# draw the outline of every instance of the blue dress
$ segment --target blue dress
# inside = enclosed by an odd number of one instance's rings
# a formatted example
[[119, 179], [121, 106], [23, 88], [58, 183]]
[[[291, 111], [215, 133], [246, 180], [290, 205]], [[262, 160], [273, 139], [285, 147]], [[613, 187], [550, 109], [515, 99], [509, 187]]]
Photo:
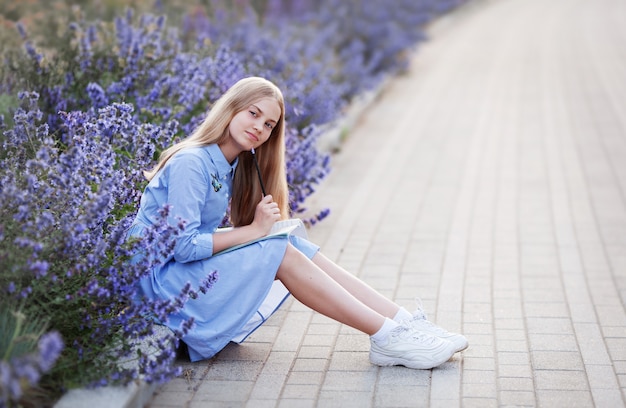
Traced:
[[[212, 357], [232, 340], [243, 341], [242, 330], [254, 320], [275, 283], [275, 276], [289, 242], [311, 259], [320, 248], [299, 236], [282, 236], [256, 242], [231, 251], [213, 255], [213, 236], [226, 214], [232, 183], [232, 177], [238, 161], [230, 164], [216, 144], [202, 147], [184, 149], [173, 156], [147, 186], [142, 196], [137, 216], [128, 232], [128, 236], [142, 236], [144, 229], [156, 220], [158, 212], [167, 202], [171, 205], [169, 222], [177, 226], [179, 218], [186, 220], [185, 230], [177, 237], [173, 256], [140, 281], [139, 295], [152, 299], [170, 299], [178, 295], [182, 287], [189, 281], [196, 290], [200, 281], [216, 270], [220, 276], [212, 289], [194, 299], [190, 299], [180, 311], [171, 315], [165, 324], [172, 329], [180, 328], [181, 323], [191, 317], [195, 318], [195, 325], [183, 339], [188, 347], [190, 359], [196, 361]], [[262, 322], [268, 317], [266, 311]]]

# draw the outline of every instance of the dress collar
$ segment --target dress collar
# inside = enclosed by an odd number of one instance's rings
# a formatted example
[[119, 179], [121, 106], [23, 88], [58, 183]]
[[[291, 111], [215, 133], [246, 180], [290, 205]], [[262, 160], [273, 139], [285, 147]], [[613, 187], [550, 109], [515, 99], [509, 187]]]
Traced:
[[237, 166], [238, 162], [238, 158], [235, 159], [232, 164], [228, 162], [221, 150], [217, 144], [212, 144], [207, 146], [207, 150], [216, 168], [217, 176], [221, 179], [227, 176], [231, 176], [234, 172]]

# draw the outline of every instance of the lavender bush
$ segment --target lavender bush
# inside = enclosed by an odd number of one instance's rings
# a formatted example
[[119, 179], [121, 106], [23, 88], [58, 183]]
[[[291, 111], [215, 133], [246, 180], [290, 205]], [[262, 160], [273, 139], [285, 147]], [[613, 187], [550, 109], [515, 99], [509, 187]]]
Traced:
[[[0, 329], [0, 405], [42, 405], [71, 387], [125, 383], [140, 377], [147, 381], [164, 381], [179, 372], [172, 364], [177, 341], [194, 323], [186, 322], [174, 335], [152, 341], [153, 354], [147, 355], [133, 345], [154, 333], [154, 323], [211, 289], [218, 272], [210, 273], [204, 281], [187, 284], [177, 298], [162, 303], [136, 299], [135, 285], [152, 266], [172, 251], [172, 243], [185, 222], [175, 226], [167, 224], [168, 207], [162, 209], [162, 221], [141, 240], [123, 242], [145, 183], [140, 171], [153, 165], [160, 151], [195, 128], [215, 100], [238, 79], [251, 75], [265, 76], [275, 82], [285, 93], [287, 113], [287, 172], [293, 213], [302, 214], [305, 202], [330, 169], [328, 155], [315, 147], [323, 128], [341, 116], [344, 107], [359, 93], [376, 86], [386, 76], [404, 70], [410, 50], [422, 39], [421, 27], [429, 20], [463, 0], [402, 0], [386, 1], [328, 0], [243, 0], [236, 2], [211, 0], [169, 20], [182, 22], [176, 28], [163, 17], [129, 11], [108, 20], [92, 21], [75, 8], [65, 26], [57, 16], [49, 18], [53, 32], [30, 34], [36, 28], [17, 23], [23, 48], [5, 50], [0, 86], [1, 140], [0, 161]], [[139, 248], [149, 255], [139, 263], [131, 257]], [[312, 224], [326, 217], [327, 209], [307, 220]], [[156, 9], [166, 12], [165, 3], [157, 2]]]
[[[125, 243], [125, 232], [133, 215], [142, 181], [138, 170], [152, 160], [153, 141], [171, 140], [176, 130], [175, 122], [161, 128], [148, 124], [138, 125], [133, 121], [131, 105], [113, 104], [97, 111], [61, 113], [66, 136], [64, 145], [53, 140], [37, 106], [38, 94], [23, 93], [19, 96], [23, 104], [14, 114], [14, 127], [5, 132], [0, 169], [0, 240], [0, 286], [7, 308], [22, 305], [15, 313], [37, 320], [59, 332], [66, 344], [55, 365], [40, 363], [39, 379], [31, 369], [26, 383], [14, 381], [26, 361], [32, 360], [32, 349], [5, 353], [2, 364], [3, 375], [0, 388], [5, 403], [19, 399], [21, 404], [41, 404], [28, 398], [57, 393], [74, 386], [125, 383], [141, 376], [146, 382], [163, 381], [178, 373], [172, 363], [177, 340], [194, 322], [186, 322], [177, 334], [164, 338], [154, 345], [160, 352], [148, 357], [132, 347], [134, 343], [153, 333], [154, 321], [163, 321], [188, 300], [209, 289], [217, 277], [216, 272], [208, 275], [206, 281], [190, 284], [182, 290], [178, 298], [160, 302], [136, 299], [136, 283], [156, 263], [172, 252], [174, 238], [181, 227], [167, 225], [167, 208], [163, 209], [162, 222], [143, 239], [129, 244]], [[131, 257], [141, 247], [150, 255], [140, 262], [131, 262]], [[38, 389], [24, 399], [24, 386]], [[135, 365], [120, 366], [120, 361], [137, 360]]]

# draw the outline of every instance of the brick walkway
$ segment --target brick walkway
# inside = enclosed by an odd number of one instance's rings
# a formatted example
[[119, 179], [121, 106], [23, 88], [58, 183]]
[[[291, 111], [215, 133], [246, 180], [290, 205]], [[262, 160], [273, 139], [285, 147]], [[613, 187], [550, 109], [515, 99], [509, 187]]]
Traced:
[[192, 364], [182, 362], [187, 374], [159, 389], [149, 407], [484, 407], [507, 406], [571, 407], [624, 407], [626, 392], [626, 4], [621, 0], [476, 0], [437, 22], [431, 29], [431, 41], [422, 45], [407, 75], [392, 80], [378, 99], [365, 110], [333, 162], [333, 171], [309, 206], [330, 206], [333, 215], [310, 231], [310, 238], [321, 245], [325, 254], [411, 310], [418, 295], [433, 321], [469, 337], [470, 348], [439, 368], [424, 371], [371, 366], [367, 358], [368, 337], [313, 312], [292, 299], [244, 345], [230, 345], [213, 360]]

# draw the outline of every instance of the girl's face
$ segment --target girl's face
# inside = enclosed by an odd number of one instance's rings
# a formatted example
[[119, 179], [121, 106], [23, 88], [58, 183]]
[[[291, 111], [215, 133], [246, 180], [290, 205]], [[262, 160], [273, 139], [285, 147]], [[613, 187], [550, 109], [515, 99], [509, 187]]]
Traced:
[[230, 140], [237, 149], [241, 151], [248, 150], [258, 147], [268, 140], [274, 127], [276, 126], [280, 118], [281, 112], [280, 107], [277, 101], [271, 98], [265, 98], [255, 102], [245, 109], [234, 116], [229, 125]]

